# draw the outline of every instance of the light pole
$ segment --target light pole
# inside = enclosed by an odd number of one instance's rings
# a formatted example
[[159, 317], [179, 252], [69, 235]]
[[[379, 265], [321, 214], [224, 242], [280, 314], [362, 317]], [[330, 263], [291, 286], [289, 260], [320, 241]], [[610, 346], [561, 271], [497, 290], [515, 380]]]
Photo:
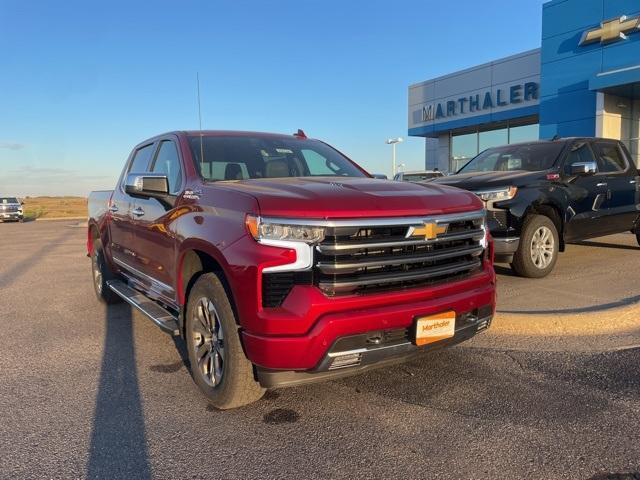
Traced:
[[395, 138], [391, 138], [386, 140], [386, 144], [388, 144], [392, 145], [392, 178], [395, 176], [396, 172], [396, 144], [403, 142], [403, 138], [399, 137]]

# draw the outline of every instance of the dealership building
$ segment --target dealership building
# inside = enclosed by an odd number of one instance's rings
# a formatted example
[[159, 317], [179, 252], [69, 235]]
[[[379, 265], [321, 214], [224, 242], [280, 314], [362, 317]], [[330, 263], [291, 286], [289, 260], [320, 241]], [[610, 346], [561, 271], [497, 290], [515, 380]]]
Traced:
[[640, 165], [639, 139], [640, 135], [640, 2], [636, 0], [553, 0], [542, 5], [542, 47], [409, 86], [409, 135], [425, 137], [425, 164], [427, 169], [438, 168], [444, 171], [453, 171], [481, 151], [492, 146], [537, 139], [550, 139], [556, 136], [598, 136], [622, 140], [628, 146], [636, 164]]

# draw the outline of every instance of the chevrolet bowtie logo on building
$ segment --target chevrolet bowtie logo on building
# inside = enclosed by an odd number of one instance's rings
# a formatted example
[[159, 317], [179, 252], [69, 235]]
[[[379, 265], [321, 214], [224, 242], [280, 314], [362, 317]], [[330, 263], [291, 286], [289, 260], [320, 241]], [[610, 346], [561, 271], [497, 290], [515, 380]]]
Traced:
[[426, 240], [431, 240], [435, 239], [439, 235], [447, 233], [448, 226], [447, 224], [441, 225], [434, 223], [426, 223], [422, 226], [410, 226], [405, 238], [423, 237], [425, 241]]
[[584, 32], [578, 45], [584, 45], [597, 42], [604, 44], [627, 38], [626, 34], [635, 32], [640, 29], [640, 16], [630, 17], [623, 16], [602, 22], [599, 28], [594, 29]]

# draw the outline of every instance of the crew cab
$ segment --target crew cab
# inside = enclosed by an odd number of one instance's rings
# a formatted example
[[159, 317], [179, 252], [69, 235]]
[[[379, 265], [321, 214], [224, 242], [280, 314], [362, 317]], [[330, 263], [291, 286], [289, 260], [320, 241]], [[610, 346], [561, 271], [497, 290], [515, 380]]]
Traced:
[[15, 197], [0, 197], [0, 221], [17, 221], [22, 222], [24, 219], [23, 204]]
[[492, 262], [492, 242], [486, 228], [484, 206], [477, 196], [460, 189], [437, 185], [425, 188], [414, 184], [372, 179], [368, 173], [328, 144], [309, 138], [301, 131], [294, 135], [215, 131], [166, 133], [140, 143], [133, 150], [113, 191], [93, 192], [89, 198], [88, 254], [91, 258], [93, 283], [98, 298], [108, 304], [124, 299], [169, 334], [184, 337], [193, 378], [212, 405], [223, 410], [258, 400], [266, 389], [336, 378], [401, 361], [420, 351], [449, 345], [468, 339], [489, 326], [495, 309], [495, 275]]
[[564, 251], [566, 243], [612, 234], [630, 231], [635, 233], [640, 245], [640, 180], [639, 173], [625, 145], [621, 141], [599, 138], [565, 138], [549, 141], [540, 141], [502, 146], [485, 150], [462, 167], [456, 175], [434, 180], [436, 184], [446, 184], [466, 189], [475, 193], [483, 200], [487, 209], [488, 225], [495, 242], [496, 262], [510, 263], [513, 270], [520, 276], [537, 278], [546, 276], [553, 270], [559, 252]]

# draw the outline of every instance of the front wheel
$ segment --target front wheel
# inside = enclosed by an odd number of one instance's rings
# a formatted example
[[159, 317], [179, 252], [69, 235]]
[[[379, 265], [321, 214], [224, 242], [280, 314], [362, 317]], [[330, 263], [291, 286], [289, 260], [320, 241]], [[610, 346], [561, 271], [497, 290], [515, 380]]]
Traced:
[[635, 233], [638, 245], [640, 246], [640, 226], [639, 228], [635, 230], [637, 231]]
[[231, 409], [251, 403], [261, 398], [265, 391], [254, 378], [253, 365], [245, 356], [241, 343], [235, 316], [225, 289], [219, 277], [214, 273], [206, 273], [199, 277], [191, 290], [187, 303], [185, 334], [192, 376], [195, 382], [214, 407], [220, 409]]
[[559, 236], [555, 225], [551, 219], [543, 215], [530, 215], [525, 219], [518, 249], [515, 254], [511, 266], [517, 275], [529, 278], [541, 278], [547, 276], [553, 269], [557, 260], [559, 249]]

